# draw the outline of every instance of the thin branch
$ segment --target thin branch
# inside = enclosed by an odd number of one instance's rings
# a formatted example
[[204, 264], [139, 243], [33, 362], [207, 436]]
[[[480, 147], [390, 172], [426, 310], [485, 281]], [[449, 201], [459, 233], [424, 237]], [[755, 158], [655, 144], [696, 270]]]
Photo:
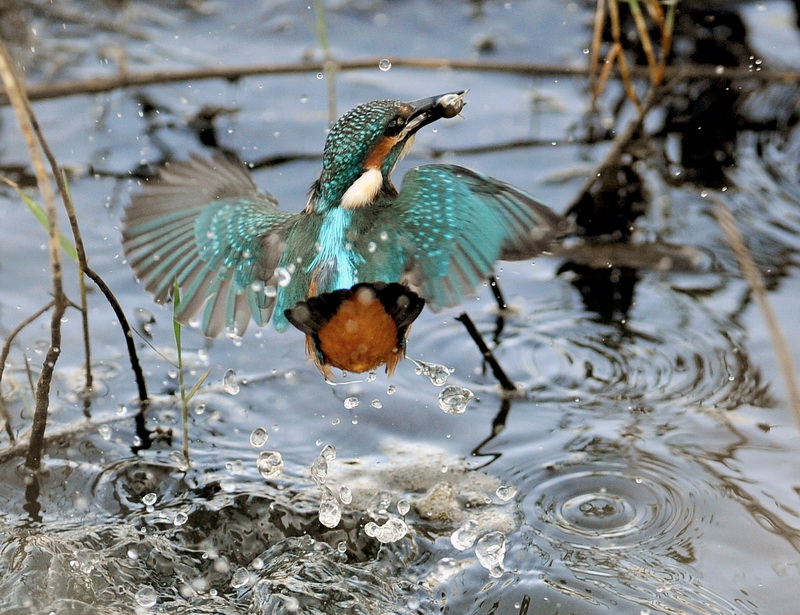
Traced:
[[55, 367], [61, 352], [61, 321], [68, 304], [63, 291], [60, 248], [55, 196], [45, 169], [44, 163], [36, 143], [23, 87], [15, 70], [13, 62], [4, 44], [0, 40], [0, 73], [6, 92], [9, 97], [27, 146], [47, 214], [48, 226], [48, 243], [54, 303], [51, 317], [50, 342], [35, 391], [35, 407], [31, 435], [25, 465], [28, 470], [37, 472], [40, 468], [49, 403], [50, 388]]
[[777, 317], [768, 296], [763, 278], [732, 215], [724, 202], [719, 198], [712, 196], [715, 217], [737, 259], [744, 278], [756, 299], [773, 343], [779, 366], [784, 379], [790, 408], [800, 429], [800, 386], [797, 379], [797, 371]]
[[507, 375], [484, 340], [480, 333], [467, 313], [463, 313], [455, 319], [463, 324], [485, 359], [489, 365], [495, 377], [498, 381], [504, 391], [511, 392], [516, 392], [517, 388], [515, 384]]
[[[5, 367], [10, 351], [13, 342], [17, 335], [27, 326], [37, 319], [54, 305], [54, 301], [52, 300], [44, 306], [26, 318], [10, 331], [0, 351], [0, 384], [2, 381]], [[9, 436], [12, 443], [15, 441], [9, 416], [2, 397], [2, 391], [0, 388], [0, 418], [6, 421], [5, 428]]]
[[[217, 79], [236, 81], [243, 78], [268, 75], [298, 74], [322, 72], [331, 67], [322, 62], [273, 63], [220, 67], [213, 66], [170, 71], [160, 70], [121, 74], [110, 77], [81, 80], [72, 80], [49, 84], [31, 85], [28, 89], [28, 98], [33, 101], [80, 95], [88, 95], [112, 91], [117, 89], [171, 83]], [[585, 77], [591, 75], [591, 67], [578, 67], [570, 65], [527, 62], [510, 62], [437, 58], [398, 58], [392, 57], [392, 68], [401, 68], [438, 71], [444, 69], [479, 72], [506, 73], [542, 77]], [[686, 79], [719, 78], [723, 76], [730, 79], [750, 79], [765, 82], [800, 83], [800, 70], [756, 70], [724, 68], [721, 73], [718, 66], [703, 65], [665, 69], [665, 79], [670, 79], [679, 74]], [[375, 69], [382, 58], [361, 59], [333, 61], [338, 72]], [[629, 67], [629, 75], [634, 78], [648, 79], [651, 73], [647, 67]], [[8, 95], [5, 91], [0, 91], [0, 105], [9, 105]]]
[[[140, 400], [143, 404], [147, 404], [148, 396], [145, 380], [131, 332], [131, 328], [123, 310], [112, 291], [99, 274], [90, 268], [87, 257], [81, 233], [70, 192], [63, 173], [42, 132], [30, 104], [26, 100], [26, 109], [31, 120], [33, 129], [49, 162], [63, 201], [70, 225], [81, 272], [88, 277], [95, 283], [111, 306], [115, 313], [124, 335], [131, 365], [137, 385]], [[85, 302], [85, 288], [82, 283], [83, 320], [85, 351], [87, 366], [86, 386], [87, 390], [91, 389], [92, 381], [90, 365], [90, 351], [88, 337], [88, 308]]]

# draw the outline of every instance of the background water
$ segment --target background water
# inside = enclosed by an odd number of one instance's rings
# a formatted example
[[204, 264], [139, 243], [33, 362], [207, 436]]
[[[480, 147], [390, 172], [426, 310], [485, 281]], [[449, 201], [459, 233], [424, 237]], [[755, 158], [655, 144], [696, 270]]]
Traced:
[[[446, 384], [469, 388], [475, 396], [460, 415], [440, 410], [440, 387], [405, 360], [393, 376], [329, 386], [306, 360], [300, 333], [250, 329], [240, 344], [183, 332], [189, 382], [210, 368], [209, 381], [192, 403], [191, 469], [183, 472], [174, 454], [181, 446], [170, 309], [156, 306], [123, 262], [119, 221], [142, 165], [209, 151], [196, 130], [203, 106], [224, 109], [213, 122], [219, 144], [253, 163], [288, 155], [285, 164], [259, 165], [254, 178], [289, 210], [299, 211], [317, 171], [328, 122], [328, 76], [310, 73], [164, 84], [37, 102], [33, 109], [70, 181], [91, 264], [107, 281], [142, 334], [137, 341], [154, 401], [146, 420], [155, 442], [137, 453], [136, 390], [115, 316], [97, 291], [90, 295], [90, 319], [98, 392], [86, 411], [82, 399], [80, 315], [68, 310], [49, 417], [47, 453], [37, 495], [27, 489], [19, 450], [0, 437], [0, 612], [4, 613], [789, 613], [800, 600], [800, 518], [797, 430], [762, 315], [713, 216], [713, 198], [722, 199], [734, 214], [761, 271], [796, 362], [800, 361], [797, 251], [800, 246], [800, 99], [796, 85], [688, 80], [650, 116], [650, 147], [624, 168], [602, 221], [624, 219], [616, 234], [636, 247], [622, 267], [557, 257], [498, 265], [497, 276], [512, 308], [499, 333], [494, 299], [486, 286], [458, 309], [423, 313], [410, 333], [409, 356], [454, 370]], [[609, 138], [633, 116], [614, 83], [591, 116], [585, 78], [455, 70], [373, 69], [335, 75], [338, 114], [366, 100], [391, 97], [408, 100], [469, 87], [465, 116], [424, 130], [396, 174], [434, 158], [476, 169], [527, 189], [564, 213], [610, 145]], [[293, 2], [88, 2], [3, 4], [0, 29], [31, 83], [151, 70], [320, 60], [313, 8]], [[585, 65], [594, 7], [575, 2], [342, 1], [325, 4], [332, 57], [440, 57]], [[796, 67], [800, 54], [796, 12], [788, 2], [732, 6], [710, 16], [683, 9], [676, 39], [676, 60], [757, 69]], [[0, 329], [3, 337], [50, 298], [45, 234], [11, 189], [0, 188]], [[33, 407], [26, 365], [37, 374], [49, 341], [47, 316], [23, 330], [10, 352], [2, 389], [16, 433], [25, 439]], [[456, 316], [468, 311], [523, 394], [506, 400]], [[22, 182], [30, 165], [12, 111], [0, 109], [0, 172]], [[77, 300], [75, 272], [67, 266], [67, 293]], [[672, 243], [666, 262], [648, 243]]]

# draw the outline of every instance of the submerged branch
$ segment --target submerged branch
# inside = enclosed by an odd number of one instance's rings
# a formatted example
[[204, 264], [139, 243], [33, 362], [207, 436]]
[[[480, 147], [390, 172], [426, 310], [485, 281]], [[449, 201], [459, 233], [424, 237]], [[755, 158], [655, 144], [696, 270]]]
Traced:
[[[157, 70], [134, 73], [128, 72], [114, 76], [83, 80], [71, 80], [48, 84], [31, 85], [28, 89], [29, 100], [43, 100], [78, 95], [88, 95], [112, 91], [117, 89], [169, 83], [222, 79], [233, 81], [248, 77], [271, 75], [315, 73], [334, 70], [338, 72], [376, 69], [383, 57], [349, 60], [330, 60], [319, 62], [270, 63], [220, 67], [213, 66], [178, 70]], [[422, 70], [443, 70], [466, 71], [515, 74], [536, 77], [586, 77], [591, 75], [591, 67], [531, 62], [512, 62], [439, 58], [389, 58], [393, 67]], [[663, 77], [668, 80], [679, 75], [686, 79], [724, 78], [729, 79], [747, 79], [765, 82], [800, 83], [800, 70], [774, 70], [736, 69], [707, 65], [665, 68]], [[632, 66], [627, 69], [632, 78], [649, 79], [650, 72], [647, 67]], [[9, 105], [7, 91], [0, 91], [0, 105]]]

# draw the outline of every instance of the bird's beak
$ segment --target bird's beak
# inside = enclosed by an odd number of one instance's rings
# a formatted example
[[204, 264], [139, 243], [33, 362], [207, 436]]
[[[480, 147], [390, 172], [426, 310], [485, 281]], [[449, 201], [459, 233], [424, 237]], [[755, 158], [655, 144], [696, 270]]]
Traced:
[[412, 134], [424, 126], [443, 118], [452, 118], [459, 114], [467, 102], [463, 99], [469, 90], [443, 94], [406, 103], [412, 110], [408, 118], [405, 131], [407, 135]]

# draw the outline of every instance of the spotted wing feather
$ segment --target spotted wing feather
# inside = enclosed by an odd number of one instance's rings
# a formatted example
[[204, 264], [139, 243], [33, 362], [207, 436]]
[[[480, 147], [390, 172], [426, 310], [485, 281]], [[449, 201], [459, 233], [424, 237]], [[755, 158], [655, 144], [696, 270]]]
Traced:
[[172, 163], [162, 169], [158, 177], [145, 182], [142, 193], [134, 196], [123, 220], [123, 244], [127, 259], [138, 277], [159, 303], [169, 301], [176, 280], [181, 291], [181, 303], [176, 317], [185, 323], [202, 312], [201, 326], [205, 336], [214, 337], [227, 328], [239, 334], [243, 333], [251, 317], [260, 325], [270, 320], [274, 304], [274, 294], [263, 292], [267, 286], [275, 286], [275, 270], [283, 250], [285, 236], [298, 215], [277, 210], [275, 198], [258, 190], [241, 162], [220, 156], [210, 160], [194, 157], [188, 161]]
[[405, 279], [427, 299], [434, 308], [456, 305], [473, 292], [474, 288], [490, 274], [495, 260], [517, 260], [530, 258], [548, 249], [554, 238], [564, 233], [567, 225], [563, 219], [534, 197], [506, 183], [458, 166], [448, 165], [426, 165], [412, 169], [406, 174], [400, 193], [390, 213], [402, 221], [402, 237], [408, 257]]

